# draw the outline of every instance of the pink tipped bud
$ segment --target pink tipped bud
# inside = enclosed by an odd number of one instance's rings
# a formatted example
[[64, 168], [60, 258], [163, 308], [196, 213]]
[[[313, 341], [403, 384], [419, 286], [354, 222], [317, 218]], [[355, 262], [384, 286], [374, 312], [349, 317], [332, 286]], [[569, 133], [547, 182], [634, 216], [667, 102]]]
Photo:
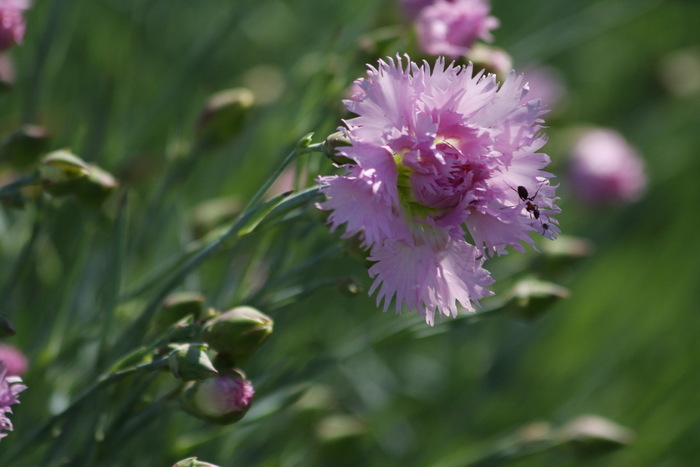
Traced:
[[182, 395], [181, 400], [184, 409], [194, 416], [207, 421], [218, 424], [231, 424], [240, 420], [246, 413], [251, 405], [254, 394], [254, 389], [252, 383], [246, 379], [242, 372], [233, 372], [232, 374], [213, 377], [192, 383], [186, 388]]

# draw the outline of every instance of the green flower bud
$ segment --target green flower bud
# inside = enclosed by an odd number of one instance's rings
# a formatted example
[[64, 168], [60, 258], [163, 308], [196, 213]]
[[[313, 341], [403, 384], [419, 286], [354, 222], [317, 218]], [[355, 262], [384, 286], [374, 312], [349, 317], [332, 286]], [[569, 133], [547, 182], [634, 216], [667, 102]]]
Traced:
[[55, 196], [73, 194], [78, 181], [88, 176], [90, 169], [87, 163], [73, 154], [65, 150], [59, 150], [51, 153], [43, 158], [39, 167], [40, 180], [46, 191]]
[[48, 145], [50, 138], [49, 133], [42, 127], [34, 125], [24, 125], [19, 129], [8, 135], [4, 138], [0, 144], [0, 157], [16, 167], [22, 168], [30, 166], [34, 164], [39, 160], [40, 156], [48, 150]]
[[242, 130], [247, 120], [255, 101], [252, 91], [246, 88], [234, 88], [216, 93], [209, 98], [199, 119], [197, 129], [201, 141], [207, 144], [222, 144]]
[[200, 461], [195, 457], [191, 457], [189, 458], [183, 459], [174, 464], [173, 467], [220, 467], [217, 465], [206, 462]]
[[189, 383], [181, 395], [180, 400], [182, 407], [191, 415], [209, 422], [223, 425], [237, 422], [245, 415], [251, 405], [254, 394], [254, 389], [251, 382], [247, 380], [242, 372], [237, 371], [228, 375], [223, 375]]
[[89, 164], [73, 154], [65, 150], [59, 150], [51, 153], [43, 158], [39, 167], [39, 174], [41, 182], [47, 192], [54, 196], [62, 196], [73, 195], [84, 204], [93, 207], [99, 207], [109, 195], [118, 185], [116, 179], [110, 174], [97, 166]]
[[9, 337], [15, 335], [16, 331], [14, 327], [10, 321], [3, 317], [0, 317], [0, 338]]
[[200, 380], [212, 377], [218, 374], [207, 354], [207, 344], [185, 344], [176, 347], [168, 358], [168, 364], [171, 371], [176, 378], [186, 381]]
[[173, 324], [185, 317], [190, 315], [197, 319], [203, 312], [204, 308], [205, 298], [202, 294], [195, 292], [178, 292], [170, 295], [165, 299], [162, 306], [157, 313], [154, 322], [154, 328], [157, 330], [163, 330]]
[[612, 422], [602, 417], [591, 415], [585, 415], [573, 420], [561, 428], [559, 434], [561, 441], [568, 442], [575, 451], [577, 455], [584, 457], [588, 457], [606, 454], [610, 452], [624, 447], [630, 444], [634, 438], [634, 434], [628, 429]]
[[209, 344], [211, 348], [234, 359], [239, 363], [248, 358], [267, 338], [272, 333], [274, 320], [254, 308], [246, 306], [239, 306], [224, 313], [207, 323], [203, 329], [203, 341]]
[[118, 186], [118, 182], [112, 175], [100, 168], [94, 165], [88, 165], [88, 176], [78, 181], [74, 194], [79, 201], [88, 206], [95, 208], [99, 207]]
[[568, 298], [570, 292], [566, 288], [556, 284], [532, 278], [528, 278], [520, 281], [514, 286], [511, 292], [509, 301], [506, 305], [514, 314], [527, 320], [532, 320], [538, 317], [557, 301], [564, 298]]
[[344, 147], [351, 146], [351, 142], [345, 133], [346, 132], [338, 131], [328, 136], [322, 145], [323, 153], [337, 165], [354, 164], [353, 160], [339, 154], [338, 149]]

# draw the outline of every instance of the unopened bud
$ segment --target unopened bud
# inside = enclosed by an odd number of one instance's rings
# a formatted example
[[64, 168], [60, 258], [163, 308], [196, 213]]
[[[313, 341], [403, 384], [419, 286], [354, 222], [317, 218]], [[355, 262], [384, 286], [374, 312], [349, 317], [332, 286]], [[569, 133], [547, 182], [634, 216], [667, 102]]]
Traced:
[[634, 434], [628, 429], [602, 417], [594, 415], [586, 415], [575, 419], [560, 429], [560, 436], [562, 441], [568, 441], [575, 450], [576, 454], [587, 457], [605, 454], [624, 447], [630, 444], [634, 438]]
[[322, 147], [324, 154], [336, 164], [339, 165], [354, 163], [354, 161], [339, 154], [339, 148], [351, 146], [351, 142], [345, 132], [339, 131], [329, 135], [323, 143]]
[[538, 317], [557, 301], [564, 298], [568, 298], [570, 292], [566, 288], [556, 284], [532, 278], [528, 278], [522, 280], [516, 284], [511, 292], [511, 297], [508, 306], [512, 307], [513, 313], [520, 317], [528, 320], [532, 320]]
[[0, 144], [0, 157], [16, 167], [23, 168], [35, 164], [48, 149], [48, 145], [50, 138], [49, 133], [42, 127], [34, 125], [25, 125], [6, 136]]
[[111, 174], [96, 166], [87, 163], [75, 155], [65, 150], [59, 150], [51, 153], [43, 158], [39, 167], [39, 176], [44, 189], [53, 196], [62, 196], [73, 195], [84, 204], [93, 207], [99, 207], [109, 195], [118, 185], [117, 181]]
[[241, 371], [233, 374], [218, 376], [190, 383], [181, 395], [181, 402], [184, 409], [195, 417], [217, 424], [231, 424], [240, 420], [246, 413], [251, 405], [254, 394], [254, 389], [252, 384]]
[[220, 467], [217, 465], [206, 462], [197, 460], [197, 457], [191, 457], [189, 458], [183, 459], [174, 464], [173, 463], [173, 467]]
[[80, 180], [75, 191], [76, 198], [84, 204], [88, 206], [96, 208], [100, 206], [118, 186], [117, 180], [109, 173], [94, 165], [89, 165], [87, 177]]
[[154, 327], [158, 330], [162, 330], [175, 323], [187, 316], [193, 316], [195, 319], [200, 317], [204, 308], [205, 298], [201, 293], [193, 292], [178, 292], [170, 295], [165, 299], [162, 306], [157, 313], [154, 322]]
[[169, 367], [174, 376], [179, 379], [186, 381], [202, 380], [214, 376], [218, 374], [207, 354], [207, 344], [185, 344], [179, 346], [169, 355], [168, 360]]
[[234, 88], [216, 93], [209, 98], [199, 119], [197, 128], [201, 140], [208, 144], [222, 144], [242, 130], [247, 120], [255, 101], [252, 91], [246, 88]]
[[10, 321], [4, 317], [0, 317], [0, 338], [10, 337], [16, 334], [16, 330]]
[[502, 49], [481, 43], [475, 43], [468, 54], [468, 58], [474, 65], [474, 69], [485, 69], [487, 73], [494, 73], [501, 82], [505, 80], [509, 75], [512, 69], [512, 60], [509, 54]]
[[203, 331], [203, 339], [213, 349], [234, 359], [238, 364], [248, 358], [267, 338], [273, 332], [273, 319], [254, 308], [246, 306], [239, 306], [222, 314], [205, 325]]
[[75, 155], [65, 150], [59, 150], [51, 153], [43, 158], [39, 167], [40, 180], [46, 191], [55, 196], [67, 195], [73, 193], [79, 180], [87, 177], [90, 169], [87, 163]]

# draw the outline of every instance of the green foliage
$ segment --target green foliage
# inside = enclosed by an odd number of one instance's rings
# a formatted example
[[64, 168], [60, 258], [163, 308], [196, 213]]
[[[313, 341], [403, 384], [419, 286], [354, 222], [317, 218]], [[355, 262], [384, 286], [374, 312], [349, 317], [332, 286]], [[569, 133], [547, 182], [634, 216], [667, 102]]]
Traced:
[[[695, 31], [700, 5], [679, 1], [492, 1], [494, 14], [502, 21], [494, 43], [513, 54], [516, 71], [541, 60], [560, 68], [567, 86], [565, 104], [548, 118], [553, 173], [563, 174], [571, 128], [584, 123], [617, 127], [644, 155], [650, 184], [645, 197], [635, 205], [591, 209], [577, 203], [561, 178], [562, 232], [591, 240], [593, 255], [577, 254], [590, 246], [575, 240], [565, 252], [548, 249], [492, 259], [496, 293], [479, 314], [427, 327], [417, 316], [381, 313], [365, 292], [370, 283], [364, 263], [352, 257], [352, 244], [325, 230], [312, 178], [333, 169], [317, 145], [346, 118], [340, 102], [352, 82], [381, 54], [414, 53], [406, 30], [398, 39], [386, 40], [387, 29], [403, 22], [392, 2], [320, 0], [148, 0], [39, 0], [29, 12], [26, 42], [9, 52], [17, 67], [15, 88], [1, 95], [0, 133], [10, 136], [25, 125], [39, 125], [51, 134], [50, 150], [66, 149], [115, 176], [120, 186], [99, 208], [39, 193], [31, 168], [14, 169], [0, 160], [0, 193], [6, 202], [0, 210], [0, 315], [12, 322], [17, 334], [4, 339], [28, 355], [27, 389], [13, 410], [14, 431], [0, 442], [0, 465], [168, 465], [191, 456], [220, 465], [496, 465], [517, 457], [520, 465], [691, 465], [698, 457], [697, 377], [693, 356], [700, 351], [696, 330], [700, 260], [693, 240], [698, 227], [700, 119], [700, 58]], [[198, 291], [216, 311], [251, 305], [275, 320], [275, 331], [242, 368], [257, 390], [250, 412], [237, 424], [220, 428], [191, 417], [176, 405], [180, 385], [167, 370], [167, 345], [197, 336], [199, 322], [181, 321], [154, 337], [150, 323], [167, 296], [178, 291]], [[197, 124], [208, 98], [221, 90], [243, 87], [253, 92], [256, 102], [233, 136], [217, 145], [196, 145]], [[603, 457], [577, 457], [575, 447], [590, 441], [563, 436], [570, 421], [592, 412], [633, 430], [632, 444]], [[225, 210], [203, 232], [195, 215], [204, 203], [224, 197]], [[691, 60], [675, 79], [678, 54]], [[366, 45], [374, 33], [383, 40]]]

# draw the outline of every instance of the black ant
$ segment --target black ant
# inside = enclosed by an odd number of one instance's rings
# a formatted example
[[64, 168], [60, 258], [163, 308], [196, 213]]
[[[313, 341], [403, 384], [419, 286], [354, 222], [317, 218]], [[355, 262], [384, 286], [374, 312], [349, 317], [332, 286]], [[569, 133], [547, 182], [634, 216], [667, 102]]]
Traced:
[[518, 186], [517, 191], [518, 195], [521, 200], [526, 202], [525, 207], [526, 211], [532, 214], [537, 221], [540, 217], [540, 213], [538, 205], [535, 204], [534, 201], [542, 186], [541, 184], [533, 196], [529, 197], [529, 193], [527, 189], [523, 186]]
[[[539, 207], [534, 201], [538, 194], [541, 188], [544, 184], [544, 181], [538, 188], [534, 195], [529, 196], [529, 192], [526, 187], [522, 186], [517, 187], [516, 191], [521, 201], [525, 201], [525, 210], [532, 215], [535, 220], [540, 220], [540, 212]], [[550, 228], [549, 224], [545, 222], [541, 222], [543, 230], [542, 235], [545, 235], [547, 230], [551, 229]]]

